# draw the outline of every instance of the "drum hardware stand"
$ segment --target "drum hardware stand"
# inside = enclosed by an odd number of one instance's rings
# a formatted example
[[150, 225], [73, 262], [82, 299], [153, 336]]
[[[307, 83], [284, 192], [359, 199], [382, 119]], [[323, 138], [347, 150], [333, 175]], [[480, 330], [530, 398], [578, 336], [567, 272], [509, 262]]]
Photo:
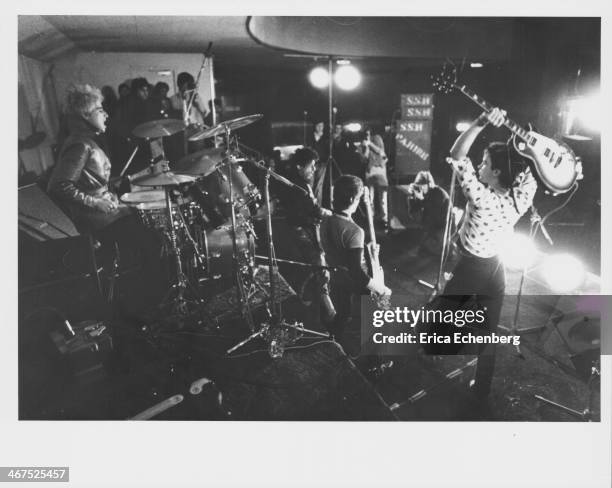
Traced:
[[438, 271], [438, 273], [435, 286], [424, 280], [419, 279], [418, 283], [432, 290], [429, 301], [436, 297], [442, 290], [442, 285], [444, 274], [444, 268], [448, 259], [451, 242], [451, 233], [453, 218], [453, 211], [455, 195], [456, 181], [456, 173], [453, 168], [449, 190], [449, 203], [447, 208], [444, 232], [443, 237], [443, 244]]
[[286, 346], [298, 340], [302, 336], [297, 334], [309, 333], [315, 336], [329, 339], [329, 334], [319, 332], [304, 328], [303, 323], [299, 322], [288, 323], [282, 316], [282, 309], [276, 298], [276, 277], [278, 273], [274, 249], [270, 203], [269, 182], [270, 176], [285, 184], [302, 189], [258, 162], [253, 162], [256, 167], [265, 170], [264, 183], [264, 202], [266, 209], [266, 227], [268, 246], [268, 264], [270, 280], [270, 295], [268, 311], [270, 316], [269, 322], [263, 322], [260, 326], [260, 330], [255, 332], [241, 342], [226, 351], [228, 355], [245, 345], [257, 337], [261, 337], [268, 342], [270, 356], [275, 359], [282, 357]]
[[197, 292], [189, 282], [183, 270], [181, 259], [181, 253], [177, 241], [177, 236], [172, 213], [171, 190], [166, 185], [165, 190], [166, 207], [170, 228], [168, 234], [171, 252], [173, 256], [176, 274], [176, 282], [172, 284], [170, 288], [160, 303], [161, 308], [167, 305], [171, 305], [171, 311], [175, 314], [181, 316], [187, 315], [189, 311], [188, 308], [190, 301], [184, 298], [188, 290], [193, 294], [194, 298], [193, 302], [198, 306], [202, 305], [202, 300], [197, 296]]
[[118, 244], [115, 241], [114, 246], [114, 253], [113, 260], [111, 265], [110, 274], [108, 280], [109, 280], [107, 296], [107, 303], [112, 304], [114, 301], [114, 292], [116, 280], [120, 276], [119, 272], [120, 258], [120, 253]]
[[576, 410], [559, 403], [555, 402], [540, 395], [534, 395], [534, 398], [541, 402], [556, 408], [584, 421], [592, 421], [592, 385], [600, 376], [600, 372], [596, 365], [593, 365], [591, 369], [591, 374], [587, 382], [588, 394], [587, 404], [585, 408], [582, 412]]
[[253, 320], [252, 313], [249, 306], [248, 299], [241, 273], [240, 264], [238, 260], [238, 250], [236, 226], [236, 215], [234, 202], [233, 183], [233, 172], [234, 156], [230, 149], [230, 137], [231, 131], [229, 125], [222, 123], [225, 132], [226, 146], [228, 151], [227, 155], [228, 161], [228, 173], [229, 197], [232, 237], [233, 255], [232, 259], [233, 271], [236, 287], [236, 291], [242, 317], [246, 320], [250, 331], [254, 333], [255, 327]]
[[[567, 413], [583, 421], [592, 421], [593, 393], [593, 383], [600, 379], [600, 367], [598, 359], [591, 362], [590, 376], [586, 382], [588, 391], [586, 405], [585, 409], [581, 412], [546, 398], [540, 395], [533, 395], [537, 400]], [[557, 320], [550, 320], [562, 341], [571, 359], [577, 355], [572, 350], [569, 343], [564, 337], [559, 330], [558, 325], [564, 316], [562, 313]], [[559, 360], [553, 359], [555, 365], [559, 366]], [[584, 377], [578, 376], [582, 379]]]

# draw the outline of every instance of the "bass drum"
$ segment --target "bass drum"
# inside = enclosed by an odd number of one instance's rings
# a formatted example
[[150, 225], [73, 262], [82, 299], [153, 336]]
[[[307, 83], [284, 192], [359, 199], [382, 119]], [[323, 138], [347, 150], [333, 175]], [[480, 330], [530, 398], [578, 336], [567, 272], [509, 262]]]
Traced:
[[[233, 263], [233, 244], [231, 226], [225, 225], [217, 229], [207, 231], [201, 234], [202, 242], [199, 243], [205, 261], [203, 271], [198, 278], [204, 296], [210, 297], [229, 289], [234, 285]], [[255, 243], [252, 231], [249, 226], [239, 226], [236, 233], [237, 241], [237, 259], [239, 270], [244, 277], [253, 271], [254, 266], [255, 252]]]
[[[231, 218], [229, 166], [225, 164], [209, 175], [197, 181], [197, 191], [201, 192], [201, 200], [200, 204], [211, 221], [216, 223], [215, 227], [223, 224], [227, 219]], [[240, 214], [250, 218], [251, 212], [250, 208], [257, 208], [261, 196], [259, 190], [248, 178], [239, 164], [233, 164], [232, 169], [232, 188], [236, 214]]]

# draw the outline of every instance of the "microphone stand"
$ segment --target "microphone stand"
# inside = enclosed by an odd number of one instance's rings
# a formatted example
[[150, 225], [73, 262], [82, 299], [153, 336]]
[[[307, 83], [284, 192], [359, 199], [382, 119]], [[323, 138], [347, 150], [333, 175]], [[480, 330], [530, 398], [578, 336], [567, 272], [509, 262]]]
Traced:
[[276, 283], [278, 268], [274, 249], [270, 202], [269, 181], [271, 177], [286, 185], [300, 190], [307, 194], [303, 189], [259, 162], [251, 161], [255, 166], [265, 172], [264, 179], [264, 202], [266, 210], [266, 225], [268, 260], [268, 266], [270, 281], [270, 291], [268, 311], [270, 316], [269, 322], [264, 322], [260, 325], [260, 329], [252, 334], [244, 340], [227, 350], [225, 354], [229, 355], [255, 338], [261, 337], [268, 343], [270, 356], [274, 359], [281, 358], [287, 345], [294, 343], [305, 333], [328, 339], [330, 335], [304, 328], [303, 323], [297, 321], [292, 323], [288, 322], [283, 318], [282, 309], [276, 295], [277, 288]]
[[[520, 308], [525, 277], [527, 272], [526, 265], [523, 263], [517, 294], [517, 300], [514, 313], [512, 326], [508, 327], [500, 324], [499, 328], [503, 329], [514, 335], [520, 335], [537, 332], [546, 328], [546, 325], [518, 328], [518, 317]], [[544, 226], [544, 222], [533, 203], [531, 207], [530, 228], [529, 239], [533, 241], [539, 229], [548, 242], [553, 246], [553, 242]], [[523, 356], [519, 345], [515, 346], [517, 352], [521, 357]]]

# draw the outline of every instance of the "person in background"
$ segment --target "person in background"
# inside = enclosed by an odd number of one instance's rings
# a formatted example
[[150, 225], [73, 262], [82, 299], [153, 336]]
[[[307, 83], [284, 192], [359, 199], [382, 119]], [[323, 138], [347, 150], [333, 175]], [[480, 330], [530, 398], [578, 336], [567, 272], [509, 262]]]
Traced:
[[109, 118], [112, 118], [119, 102], [119, 101], [114, 91], [114, 89], [110, 86], [107, 85], [102, 87], [101, 92], [103, 96], [103, 100], [102, 105]]
[[[187, 125], [204, 126], [204, 119], [207, 114], [207, 110], [205, 105], [197, 93], [193, 94], [196, 88], [194, 79], [192, 75], [186, 72], [181, 72], [177, 77], [177, 84], [179, 91], [170, 98], [171, 109], [173, 112], [173, 118], [177, 118], [185, 121]], [[193, 100], [190, 108], [189, 105], [190, 100]]]
[[369, 187], [373, 208], [373, 212], [376, 219], [386, 228], [388, 228], [388, 209], [387, 196], [388, 190], [387, 167], [387, 156], [385, 152], [382, 137], [377, 134], [372, 136], [371, 131], [366, 130], [364, 139], [361, 146], [361, 153], [366, 161], [365, 180], [365, 184]]
[[[418, 243], [411, 252], [411, 256], [415, 256], [422, 250], [438, 256], [442, 250], [447, 213], [449, 202], [449, 195], [445, 190], [436, 184], [432, 175], [429, 171], [420, 171], [415, 177], [414, 181], [409, 187], [410, 211], [421, 224], [422, 228], [422, 233]], [[454, 223], [454, 214], [451, 214], [452, 223]], [[455, 226], [451, 225], [451, 234]]]
[[128, 84], [126, 83], [121, 83], [118, 87], [119, 100], [117, 101], [121, 102], [125, 102], [129, 96], [130, 94], [130, 89]]
[[157, 82], [152, 91], [150, 96], [150, 100], [153, 112], [157, 115], [157, 118], [161, 119], [169, 117], [171, 107], [170, 100], [168, 97], [169, 87], [167, 83], [163, 82]]
[[327, 161], [329, 150], [329, 139], [325, 131], [325, 124], [321, 121], [317, 121], [314, 125], [312, 134], [308, 143], [308, 146], [312, 147], [317, 153], [319, 156], [319, 162], [323, 162]]
[[313, 131], [308, 141], [308, 146], [313, 148], [313, 150], [320, 156], [316, 162], [315, 174], [313, 184], [314, 193], [318, 203], [322, 205], [323, 197], [324, 185], [328, 160], [329, 148], [329, 139], [324, 132], [325, 123], [321, 121], [317, 121], [314, 125]]
[[337, 340], [341, 340], [344, 331], [351, 318], [351, 310], [354, 297], [368, 291], [388, 297], [392, 291], [383, 283], [377, 282], [370, 277], [366, 271], [364, 256], [365, 236], [363, 229], [353, 221], [352, 216], [359, 205], [363, 192], [363, 183], [361, 179], [353, 175], [343, 175], [335, 181], [333, 192], [333, 214], [324, 216], [320, 229], [321, 241], [328, 265], [343, 268], [331, 274], [330, 289], [330, 296], [336, 310], [336, 315], [333, 323], [329, 328], [330, 332]]
[[131, 129], [140, 124], [152, 119], [152, 112], [149, 100], [149, 84], [146, 78], [139, 77], [133, 80], [131, 84], [131, 103], [129, 117]]

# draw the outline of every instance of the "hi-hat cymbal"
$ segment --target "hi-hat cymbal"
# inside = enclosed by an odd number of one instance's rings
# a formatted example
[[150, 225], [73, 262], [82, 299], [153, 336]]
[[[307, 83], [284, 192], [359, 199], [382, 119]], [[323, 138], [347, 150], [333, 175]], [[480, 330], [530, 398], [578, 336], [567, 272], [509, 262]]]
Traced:
[[176, 174], [203, 177], [207, 176], [215, 171], [218, 165], [222, 162], [224, 149], [218, 148], [211, 148], [198, 151], [182, 158], [173, 166], [173, 170]]
[[251, 124], [262, 118], [263, 114], [255, 114], [237, 118], [222, 122], [214, 127], [200, 130], [188, 138], [191, 141], [196, 141], [204, 139], [223, 134], [226, 132], [226, 129], [235, 130]]
[[137, 137], [148, 138], [156, 138], [169, 136], [184, 130], [186, 126], [183, 121], [176, 119], [161, 119], [143, 123], [137, 126], [133, 129], [132, 134]]
[[174, 186], [186, 183], [191, 183], [197, 181], [194, 177], [186, 175], [178, 175], [169, 171], [160, 173], [142, 176], [131, 181], [131, 183], [138, 186], [148, 187], [167, 186]]

